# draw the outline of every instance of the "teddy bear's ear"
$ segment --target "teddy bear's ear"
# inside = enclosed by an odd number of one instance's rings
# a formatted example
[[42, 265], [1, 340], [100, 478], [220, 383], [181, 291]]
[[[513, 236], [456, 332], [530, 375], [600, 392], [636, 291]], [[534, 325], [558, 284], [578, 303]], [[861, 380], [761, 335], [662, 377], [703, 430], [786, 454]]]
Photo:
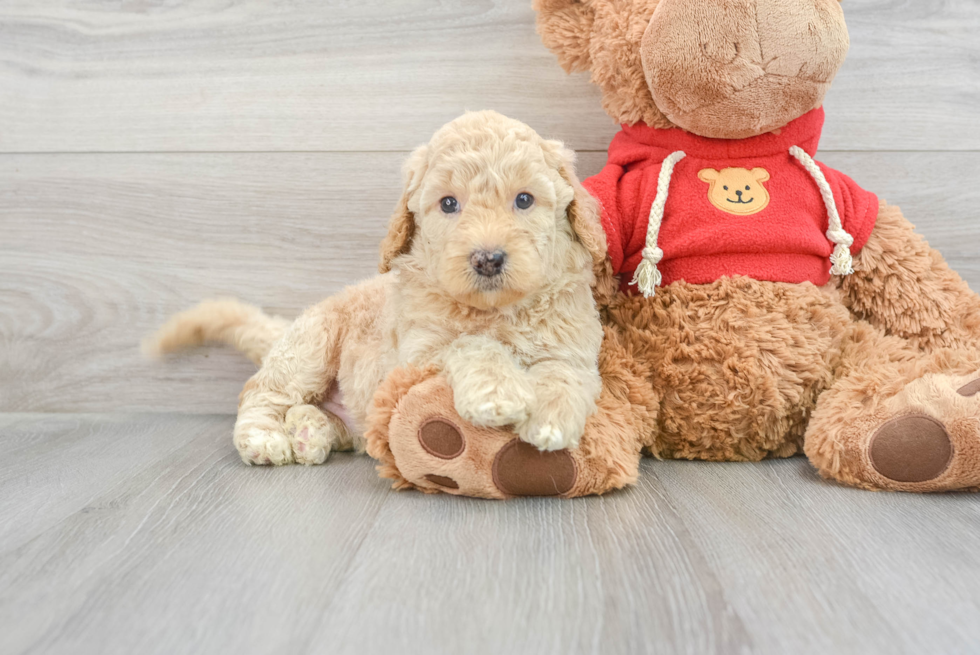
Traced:
[[561, 66], [568, 72], [579, 72], [588, 70], [591, 65], [589, 49], [594, 20], [594, 10], [588, 0], [534, 0], [533, 6], [537, 14], [537, 30], [544, 44], [556, 55]]
[[760, 182], [767, 182], [770, 178], [770, 174], [766, 169], [762, 168], [753, 168], [750, 172], [753, 178]]
[[413, 194], [418, 190], [427, 167], [428, 152], [426, 146], [421, 146], [415, 150], [406, 162], [403, 170], [404, 174], [404, 186], [402, 195], [390, 220], [387, 234], [381, 243], [379, 271], [385, 273], [391, 270], [391, 264], [394, 258], [409, 251], [416, 227], [415, 216], [409, 206]]

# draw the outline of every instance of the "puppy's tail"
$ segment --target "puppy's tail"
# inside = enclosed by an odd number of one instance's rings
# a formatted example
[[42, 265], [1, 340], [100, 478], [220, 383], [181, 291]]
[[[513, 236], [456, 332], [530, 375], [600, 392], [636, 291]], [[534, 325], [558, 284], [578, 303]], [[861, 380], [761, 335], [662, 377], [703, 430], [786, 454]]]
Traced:
[[190, 309], [172, 316], [156, 333], [146, 338], [142, 345], [144, 354], [153, 357], [191, 347], [217, 343], [231, 345], [242, 351], [255, 365], [260, 365], [274, 344], [283, 334], [292, 321], [276, 316], [269, 316], [257, 307], [231, 299], [205, 301]]

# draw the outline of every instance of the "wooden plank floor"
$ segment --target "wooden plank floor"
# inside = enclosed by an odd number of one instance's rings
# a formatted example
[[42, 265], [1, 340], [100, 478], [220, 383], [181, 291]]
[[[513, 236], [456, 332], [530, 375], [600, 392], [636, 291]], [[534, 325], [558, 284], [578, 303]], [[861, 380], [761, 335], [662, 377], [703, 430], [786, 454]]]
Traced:
[[[598, 171], [614, 127], [585, 75], [565, 76], [535, 35], [530, 0], [277, 1], [229, 0], [95, 2], [8, 0], [0, 1], [0, 453], [0, 653], [685, 653], [980, 653], [980, 496], [917, 496], [860, 492], [819, 480], [805, 459], [734, 465], [644, 461], [638, 486], [603, 498], [490, 502], [390, 491], [367, 458], [338, 454], [322, 467], [248, 468], [229, 443], [237, 393], [253, 367], [237, 354], [213, 350], [151, 364], [139, 356], [138, 341], [171, 313], [206, 297], [231, 294], [288, 315], [374, 272], [377, 246], [399, 191], [399, 166], [409, 150], [464, 109], [496, 108], [579, 150], [582, 175]], [[903, 210], [975, 289], [980, 289], [980, 2], [973, 0], [845, 0], [852, 51], [827, 101], [828, 120], [820, 157]]]
[[390, 491], [365, 457], [338, 453], [322, 467], [245, 468], [228, 444], [231, 416], [127, 415], [7, 415], [0, 419], [5, 456], [0, 469], [0, 615], [0, 653], [308, 653], [579, 653], [848, 652], [967, 653], [980, 649], [977, 540], [980, 509], [972, 496], [919, 496], [861, 492], [821, 482], [802, 458], [751, 465], [645, 461], [639, 486], [607, 497], [566, 501], [527, 499], [504, 503]]

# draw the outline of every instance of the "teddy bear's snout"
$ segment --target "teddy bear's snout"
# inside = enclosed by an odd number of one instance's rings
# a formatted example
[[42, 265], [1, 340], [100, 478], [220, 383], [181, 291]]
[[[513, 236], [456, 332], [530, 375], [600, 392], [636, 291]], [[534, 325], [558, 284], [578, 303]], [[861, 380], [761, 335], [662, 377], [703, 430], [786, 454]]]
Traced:
[[795, 1], [779, 0], [661, 0], [642, 38], [639, 52], [651, 97], [663, 115], [678, 127], [708, 138], [742, 139], [776, 130], [821, 104], [832, 79], [842, 63], [849, 43], [842, 13], [836, 0]]

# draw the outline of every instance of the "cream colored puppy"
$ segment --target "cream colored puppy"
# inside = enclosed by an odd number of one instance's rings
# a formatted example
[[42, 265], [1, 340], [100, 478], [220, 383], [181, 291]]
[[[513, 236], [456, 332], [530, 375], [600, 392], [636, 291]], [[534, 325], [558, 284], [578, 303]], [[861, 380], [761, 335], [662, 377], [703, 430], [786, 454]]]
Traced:
[[[290, 325], [234, 301], [206, 303], [171, 319], [149, 344], [158, 353], [208, 341], [233, 342], [262, 366], [243, 389], [233, 440], [246, 463], [321, 463], [332, 449], [363, 448], [363, 431], [375, 390], [395, 367], [406, 364], [438, 366], [449, 379], [459, 416], [478, 426], [513, 426], [520, 438], [546, 451], [576, 446], [601, 389], [597, 363], [602, 331], [591, 287], [605, 260], [605, 243], [595, 202], [581, 186], [572, 171], [573, 154], [556, 141], [542, 140], [530, 127], [491, 111], [466, 114], [441, 128], [427, 145], [415, 150], [405, 166], [405, 188], [382, 246], [382, 275], [348, 289], [310, 308]], [[336, 382], [349, 416], [346, 423], [323, 405]]]

